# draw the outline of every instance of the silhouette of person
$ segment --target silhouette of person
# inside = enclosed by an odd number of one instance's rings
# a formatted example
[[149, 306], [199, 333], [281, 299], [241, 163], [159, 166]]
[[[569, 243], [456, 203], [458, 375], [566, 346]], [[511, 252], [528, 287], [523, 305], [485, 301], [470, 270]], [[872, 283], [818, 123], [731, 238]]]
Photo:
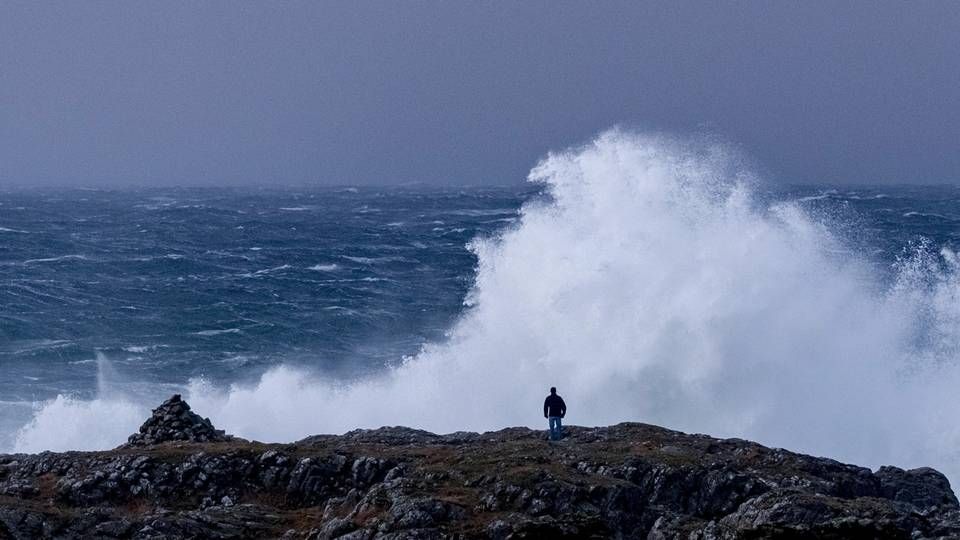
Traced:
[[544, 417], [548, 419], [550, 440], [556, 441], [562, 439], [562, 428], [561, 419], [565, 416], [566, 410], [566, 406], [561, 396], [557, 395], [555, 387], [550, 387], [550, 395], [546, 397], [544, 404]]

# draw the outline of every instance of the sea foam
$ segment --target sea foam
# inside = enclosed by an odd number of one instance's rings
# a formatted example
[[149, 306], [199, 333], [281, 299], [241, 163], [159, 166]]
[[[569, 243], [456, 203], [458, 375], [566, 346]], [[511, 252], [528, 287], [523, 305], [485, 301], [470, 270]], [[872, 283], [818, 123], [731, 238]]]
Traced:
[[[265, 441], [290, 441], [310, 434], [399, 424], [439, 431], [482, 430], [514, 425], [541, 426], [540, 408], [548, 387], [556, 385], [570, 407], [567, 422], [590, 425], [639, 420], [686, 431], [744, 438], [867, 465], [934, 466], [960, 481], [960, 424], [959, 411], [960, 292], [955, 255], [926, 246], [899, 261], [892, 285], [866, 260], [850, 253], [829, 226], [790, 203], [768, 204], [755, 198], [754, 180], [723, 147], [610, 130], [583, 147], [548, 155], [530, 174], [530, 181], [544, 185], [548, 197], [526, 203], [516, 223], [494, 238], [479, 238], [469, 244], [479, 260], [464, 312], [443, 342], [425, 344], [421, 352], [375, 378], [347, 383], [283, 366], [269, 371], [254, 385], [219, 388], [197, 381], [184, 390], [194, 409], [230, 433]], [[90, 403], [59, 399], [47, 404], [19, 434], [17, 450], [107, 447], [121, 442], [142, 420], [147, 403], [107, 397]]]

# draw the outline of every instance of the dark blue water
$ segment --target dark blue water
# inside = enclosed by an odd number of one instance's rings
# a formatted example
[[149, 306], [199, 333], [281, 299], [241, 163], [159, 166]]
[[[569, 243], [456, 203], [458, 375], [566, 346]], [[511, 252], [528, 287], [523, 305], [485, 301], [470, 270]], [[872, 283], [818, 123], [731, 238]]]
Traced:
[[474, 236], [491, 234], [515, 220], [524, 193], [517, 189], [431, 190], [334, 189], [307, 191], [208, 189], [168, 189], [135, 191], [30, 191], [0, 193], [0, 402], [28, 403], [66, 392], [86, 397], [96, 390], [96, 353], [105, 354], [122, 377], [175, 385], [200, 374], [215, 380], [237, 380], [279, 363], [308, 365], [320, 370], [352, 375], [388, 364], [416, 351], [424, 341], [439, 339], [460, 310], [476, 260], [465, 246]]
[[[29, 418], [33, 404], [65, 393], [86, 399], [97, 391], [97, 356], [108, 358], [119, 379], [173, 388], [198, 375], [222, 384], [249, 379], [278, 364], [301, 365], [345, 379], [378, 370], [418, 351], [422, 343], [440, 340], [461, 311], [477, 261], [466, 245], [475, 237], [495, 234], [517, 221], [519, 207], [536, 193], [528, 188], [464, 189], [348, 189], [304, 190], [238, 189], [161, 189], [130, 191], [21, 191], [0, 193], [0, 402], [5, 438]], [[770, 190], [767, 198], [795, 201], [844, 238], [848, 247], [886, 269], [919, 243], [956, 248], [960, 241], [960, 189], [948, 188], [835, 189], [808, 187]]]

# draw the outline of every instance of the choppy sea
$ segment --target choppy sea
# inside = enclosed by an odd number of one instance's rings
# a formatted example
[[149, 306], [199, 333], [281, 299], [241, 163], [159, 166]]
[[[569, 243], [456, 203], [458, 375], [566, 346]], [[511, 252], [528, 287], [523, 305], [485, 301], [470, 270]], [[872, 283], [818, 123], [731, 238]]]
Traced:
[[[103, 377], [112, 377], [152, 394], [161, 386], [172, 391], [195, 376], [218, 383], [242, 381], [278, 364], [301, 365], [338, 376], [351, 377], [401, 361], [426, 342], [440, 339], [460, 310], [477, 261], [466, 245], [475, 237], [493, 234], [513, 223], [530, 189], [332, 188], [312, 190], [242, 189], [52, 190], [0, 192], [0, 419], [6, 439], [29, 418], [35, 404], [65, 393], [82, 399], [95, 397]], [[110, 373], [105, 375], [100, 359], [108, 359]]]

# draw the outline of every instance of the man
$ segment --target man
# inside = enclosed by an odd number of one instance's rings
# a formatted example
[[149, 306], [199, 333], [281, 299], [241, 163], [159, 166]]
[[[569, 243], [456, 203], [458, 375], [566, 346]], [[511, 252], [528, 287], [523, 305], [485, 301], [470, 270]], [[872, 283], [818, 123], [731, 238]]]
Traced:
[[552, 441], [560, 440], [562, 436], [562, 430], [561, 419], [565, 416], [566, 410], [565, 404], [561, 396], [557, 395], [555, 387], [551, 387], [549, 396], [545, 399], [544, 406], [544, 417], [548, 419], [550, 438]]

